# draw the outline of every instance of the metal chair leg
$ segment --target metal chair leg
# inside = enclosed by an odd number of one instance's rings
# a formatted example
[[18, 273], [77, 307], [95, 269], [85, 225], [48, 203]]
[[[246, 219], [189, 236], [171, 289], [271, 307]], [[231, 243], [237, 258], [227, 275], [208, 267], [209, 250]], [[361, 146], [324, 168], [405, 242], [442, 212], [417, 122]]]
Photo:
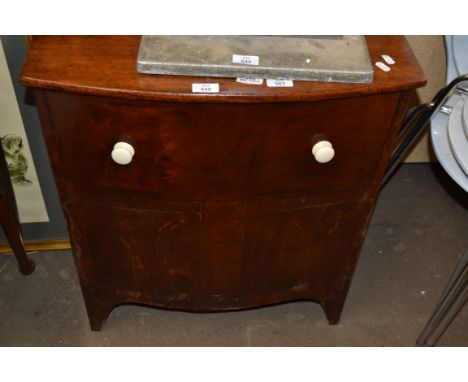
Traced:
[[439, 300], [426, 326], [417, 340], [417, 346], [434, 346], [458, 313], [468, 300], [468, 247], [463, 256], [458, 263], [456, 268], [447, 286]]

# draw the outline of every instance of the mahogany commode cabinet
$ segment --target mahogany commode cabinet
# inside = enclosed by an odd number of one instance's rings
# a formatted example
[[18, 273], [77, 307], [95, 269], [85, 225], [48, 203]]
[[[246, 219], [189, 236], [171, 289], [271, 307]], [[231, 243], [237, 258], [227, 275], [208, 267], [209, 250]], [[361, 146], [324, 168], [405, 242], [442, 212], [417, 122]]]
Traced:
[[[373, 83], [361, 84], [295, 81], [293, 88], [274, 88], [238, 83], [234, 79], [137, 74], [136, 61], [140, 39], [136, 37], [34, 37], [21, 79], [24, 85], [33, 88], [53, 170], [70, 234], [75, 262], [92, 330], [99, 330], [113, 307], [123, 303], [137, 303], [190, 311], [208, 311], [242, 309], [295, 300], [311, 300], [321, 304], [331, 325], [338, 322], [386, 166], [412, 90], [425, 84], [424, 76], [405, 39], [398, 36], [366, 37], [372, 62], [381, 61], [381, 54], [390, 55], [396, 62], [388, 73], [376, 68]], [[220, 93], [206, 94], [192, 93], [192, 83], [219, 83]]]

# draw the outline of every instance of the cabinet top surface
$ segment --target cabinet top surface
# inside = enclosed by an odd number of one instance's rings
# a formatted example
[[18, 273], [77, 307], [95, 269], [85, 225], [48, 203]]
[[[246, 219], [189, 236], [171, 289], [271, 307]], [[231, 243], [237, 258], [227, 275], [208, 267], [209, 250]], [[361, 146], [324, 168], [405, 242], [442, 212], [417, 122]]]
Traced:
[[[141, 74], [136, 71], [136, 64], [140, 40], [140, 36], [40, 36], [33, 39], [21, 78], [22, 85], [31, 87], [84, 94], [91, 94], [116, 97], [174, 101], [227, 102], [273, 102], [306, 101], [355, 96], [406, 90], [424, 86], [426, 82], [424, 75], [405, 38], [401, 36], [367, 36], [366, 39], [372, 64], [379, 61], [385, 62], [381, 56], [385, 54], [394, 58], [395, 64], [389, 65], [391, 70], [386, 72], [374, 65], [374, 81], [368, 84], [338, 83], [310, 81], [294, 81], [294, 88], [270, 88], [265, 85], [251, 85], [239, 83], [233, 78], [197, 77]], [[204, 94], [192, 92], [192, 83], [219, 83], [219, 93]]]

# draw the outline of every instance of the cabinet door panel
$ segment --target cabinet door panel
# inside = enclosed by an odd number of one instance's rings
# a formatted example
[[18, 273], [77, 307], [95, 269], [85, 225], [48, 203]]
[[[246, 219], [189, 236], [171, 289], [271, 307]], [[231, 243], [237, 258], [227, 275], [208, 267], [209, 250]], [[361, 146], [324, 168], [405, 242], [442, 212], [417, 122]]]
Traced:
[[111, 199], [79, 193], [67, 207], [67, 216], [73, 216], [70, 225], [78, 267], [85, 283], [122, 291], [139, 301], [184, 309], [240, 308], [276, 302], [286, 299], [305, 298], [325, 299], [324, 290], [335, 290], [348, 281], [352, 272], [370, 210], [370, 203], [339, 202], [328, 204], [317, 203], [312, 197], [257, 201], [168, 202], [149, 200], [138, 200], [116, 197]]

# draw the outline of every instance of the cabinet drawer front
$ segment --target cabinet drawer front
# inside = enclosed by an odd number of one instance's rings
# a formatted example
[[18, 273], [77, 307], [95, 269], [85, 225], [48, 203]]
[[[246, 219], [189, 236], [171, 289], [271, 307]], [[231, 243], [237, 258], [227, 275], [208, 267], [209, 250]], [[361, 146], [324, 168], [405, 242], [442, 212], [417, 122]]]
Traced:
[[[75, 188], [94, 191], [146, 193], [158, 198], [186, 200], [256, 198], [340, 191], [366, 186], [373, 180], [387, 136], [398, 99], [397, 93], [308, 103], [257, 104], [214, 104], [173, 103], [128, 100], [48, 92], [47, 97], [52, 129], [51, 135], [55, 141], [58, 163], [55, 170], [60, 173], [62, 181]], [[312, 146], [322, 139], [331, 142], [336, 155], [329, 163], [318, 163], [312, 154]], [[128, 165], [117, 164], [110, 156], [117, 141], [130, 144], [135, 152], [132, 158], [123, 152], [125, 161], [132, 160]]]

